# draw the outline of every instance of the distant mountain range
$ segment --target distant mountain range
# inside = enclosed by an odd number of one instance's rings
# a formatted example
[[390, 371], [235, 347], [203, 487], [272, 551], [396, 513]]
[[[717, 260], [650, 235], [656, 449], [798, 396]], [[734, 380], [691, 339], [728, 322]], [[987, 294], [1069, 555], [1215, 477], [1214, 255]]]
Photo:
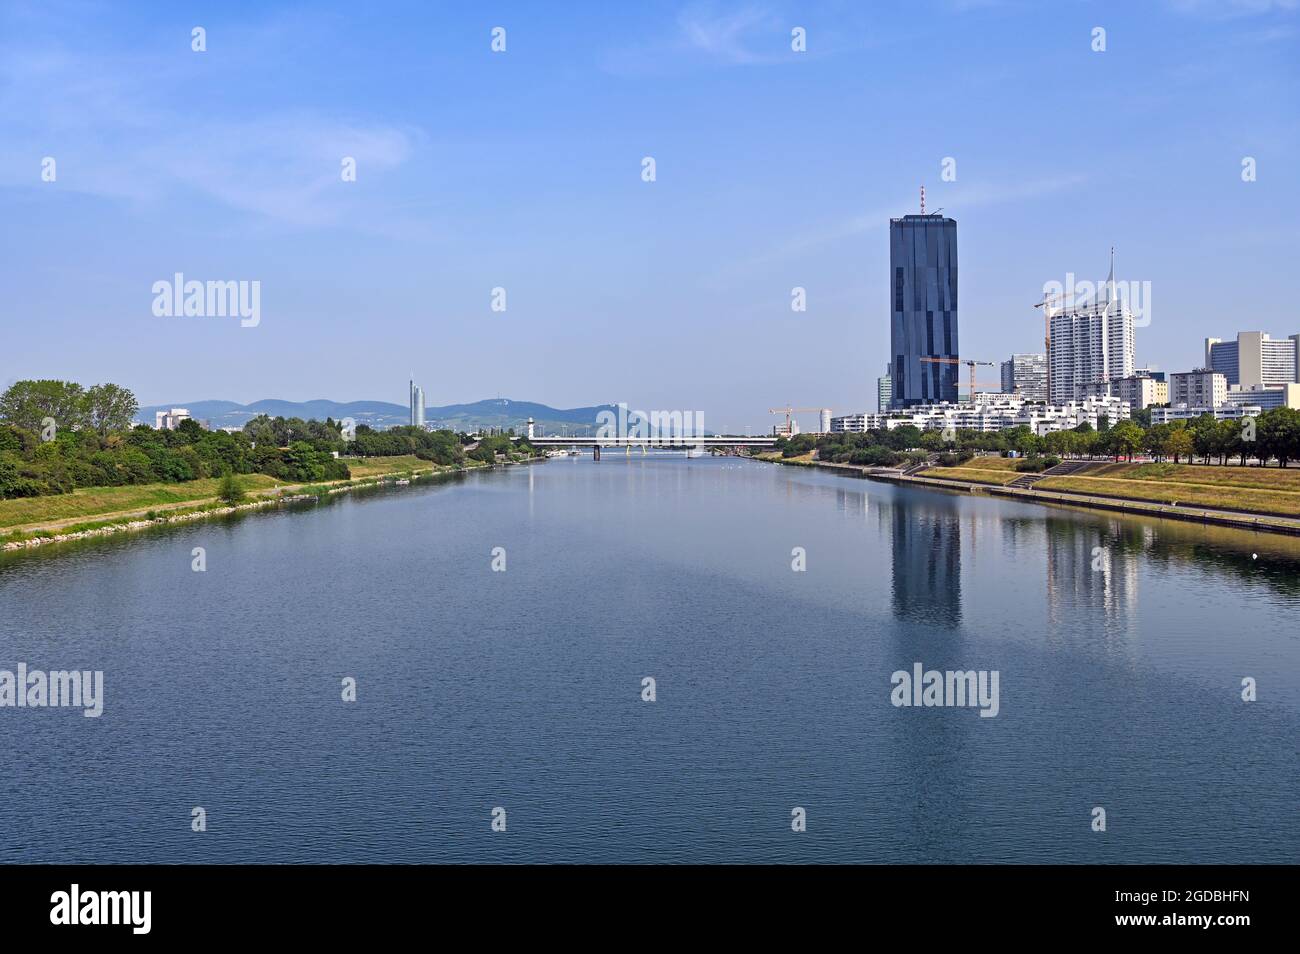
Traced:
[[[224, 400], [202, 400], [139, 408], [136, 421], [153, 425], [156, 411], [180, 407], [187, 409], [193, 418], [207, 422], [212, 428], [241, 427], [250, 419], [261, 414], [278, 417], [325, 420], [351, 418], [357, 423], [379, 429], [409, 424], [409, 411], [406, 406], [380, 401], [337, 402], [324, 399], [297, 402], [266, 398], [246, 405]], [[489, 427], [517, 427], [531, 417], [548, 433], [558, 432], [562, 426], [596, 425], [599, 412], [603, 410], [617, 411], [613, 404], [567, 409], [559, 409], [538, 403], [505, 399], [491, 399], [470, 403], [426, 408], [425, 421], [430, 426], [461, 431], [473, 431]]]

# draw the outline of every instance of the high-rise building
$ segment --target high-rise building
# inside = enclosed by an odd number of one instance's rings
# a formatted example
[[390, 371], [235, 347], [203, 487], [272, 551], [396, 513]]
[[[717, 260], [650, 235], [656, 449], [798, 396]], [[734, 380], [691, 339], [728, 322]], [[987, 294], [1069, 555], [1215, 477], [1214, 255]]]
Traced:
[[1088, 303], [1069, 305], [1051, 316], [1049, 353], [1050, 375], [1050, 403], [1057, 404], [1109, 393], [1110, 381], [1132, 376], [1134, 368], [1134, 319], [1123, 296], [1117, 292], [1112, 254], [1110, 276]]
[[1047, 390], [1047, 358], [1045, 354], [1037, 353], [1013, 354], [1010, 359], [1001, 363], [1001, 392], [1008, 394], [1017, 394], [1030, 401], [1046, 402], [1048, 397]]
[[1235, 341], [1225, 341], [1215, 338], [1205, 338], [1205, 368], [1223, 374], [1228, 385], [1246, 388], [1263, 387], [1300, 382], [1300, 334], [1290, 336], [1286, 339], [1273, 339], [1265, 332], [1239, 332]]
[[425, 414], [424, 393], [422, 389], [414, 383], [413, 377], [410, 382], [410, 426], [425, 427]]
[[1185, 405], [1193, 407], [1217, 408], [1226, 403], [1227, 387], [1225, 375], [1220, 372], [1204, 369], [1198, 369], [1188, 372], [1174, 373], [1170, 375], [1169, 390], [1169, 402], [1171, 406]]
[[885, 374], [881, 377], [877, 379], [878, 411], [883, 412], [889, 409], [892, 399], [892, 381], [890, 373], [890, 366], [888, 363], [885, 368]]
[[958, 283], [956, 221], [937, 213], [907, 215], [890, 220], [891, 378], [891, 407], [901, 408], [934, 401], [958, 401]]

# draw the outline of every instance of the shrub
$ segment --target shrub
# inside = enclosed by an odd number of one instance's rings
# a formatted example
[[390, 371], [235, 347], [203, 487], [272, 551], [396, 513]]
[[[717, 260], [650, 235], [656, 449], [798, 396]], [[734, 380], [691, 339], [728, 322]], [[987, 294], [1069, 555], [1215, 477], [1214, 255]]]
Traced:
[[244, 488], [231, 472], [222, 477], [218, 489], [218, 496], [224, 503], [233, 506], [243, 501], [245, 497]]
[[1035, 457], [1031, 457], [1020, 460], [1016, 463], [1014, 469], [1018, 472], [1038, 473], [1043, 471], [1046, 467], [1045, 461], [1041, 458]]

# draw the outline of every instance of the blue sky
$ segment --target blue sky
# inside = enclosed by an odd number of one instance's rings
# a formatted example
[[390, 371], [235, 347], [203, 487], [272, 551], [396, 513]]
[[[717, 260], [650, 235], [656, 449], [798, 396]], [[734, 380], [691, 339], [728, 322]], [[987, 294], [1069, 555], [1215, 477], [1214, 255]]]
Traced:
[[[623, 401], [637, 408], [703, 410], [709, 428], [768, 427], [767, 408], [788, 402], [845, 412], [869, 409], [888, 348], [888, 217], [916, 210], [918, 187], [958, 222], [962, 355], [994, 362], [1041, 344], [1039, 301], [1045, 281], [1104, 277], [1112, 243], [1120, 279], [1152, 282], [1151, 325], [1137, 331], [1137, 362], [1176, 371], [1199, 363], [1202, 337], [1258, 328], [1280, 336], [1300, 331], [1292, 285], [1300, 233], [1300, 14], [1295, 0], [1129, 2], [671, 3], [470, 4], [68, 3], [46, 1], [0, 5], [0, 386], [27, 376], [122, 382], [145, 404], [204, 399], [406, 399], [406, 376], [414, 370], [431, 406], [500, 395], [564, 406]], [[261, 323], [154, 317], [151, 284], [179, 272], [193, 279], [261, 281]], [[357, 158], [357, 182], [341, 181], [341, 157]], [[792, 287], [807, 288], [808, 311], [791, 312]], [[807, 53], [789, 49], [794, 26], [807, 29]], [[506, 28], [506, 53], [491, 52], [492, 27]], [[641, 181], [642, 157], [656, 158], [657, 182]], [[207, 30], [207, 52], [191, 51], [192, 27]], [[44, 156], [57, 159], [57, 181], [40, 180]], [[507, 290], [507, 311], [489, 309], [495, 286]], [[1245, 156], [1257, 160], [1257, 182], [1241, 181]], [[940, 181], [943, 158], [956, 159], [956, 181]], [[1106, 29], [1106, 52], [1092, 51], [1092, 29]]]

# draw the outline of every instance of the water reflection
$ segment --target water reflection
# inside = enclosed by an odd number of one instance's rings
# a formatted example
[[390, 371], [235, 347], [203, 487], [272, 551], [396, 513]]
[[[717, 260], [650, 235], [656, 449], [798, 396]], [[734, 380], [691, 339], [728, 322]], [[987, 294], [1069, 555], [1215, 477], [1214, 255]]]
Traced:
[[895, 615], [902, 620], [955, 627], [961, 622], [961, 546], [960, 503], [956, 499], [940, 497], [910, 501], [908, 506], [892, 505], [892, 602]]

